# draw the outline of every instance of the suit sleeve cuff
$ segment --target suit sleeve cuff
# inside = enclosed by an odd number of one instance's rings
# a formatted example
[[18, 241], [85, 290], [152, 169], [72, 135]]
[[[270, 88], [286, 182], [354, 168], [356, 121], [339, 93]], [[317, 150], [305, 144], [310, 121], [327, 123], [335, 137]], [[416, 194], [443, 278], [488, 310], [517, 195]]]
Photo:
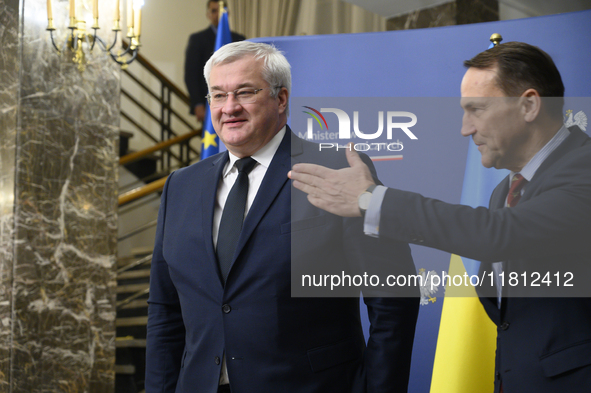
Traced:
[[373, 191], [369, 206], [365, 214], [364, 225], [364, 233], [369, 236], [374, 237], [379, 237], [379, 229], [382, 203], [387, 189], [387, 187], [381, 186], [378, 185]]

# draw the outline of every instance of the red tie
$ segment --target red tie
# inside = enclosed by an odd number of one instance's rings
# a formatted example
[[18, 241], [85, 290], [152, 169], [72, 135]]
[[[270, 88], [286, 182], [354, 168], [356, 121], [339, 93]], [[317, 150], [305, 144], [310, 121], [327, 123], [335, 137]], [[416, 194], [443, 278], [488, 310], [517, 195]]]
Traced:
[[507, 200], [507, 206], [512, 207], [516, 206], [519, 201], [521, 197], [521, 191], [527, 182], [527, 180], [520, 174], [515, 174], [512, 179], [510, 188], [508, 193]]

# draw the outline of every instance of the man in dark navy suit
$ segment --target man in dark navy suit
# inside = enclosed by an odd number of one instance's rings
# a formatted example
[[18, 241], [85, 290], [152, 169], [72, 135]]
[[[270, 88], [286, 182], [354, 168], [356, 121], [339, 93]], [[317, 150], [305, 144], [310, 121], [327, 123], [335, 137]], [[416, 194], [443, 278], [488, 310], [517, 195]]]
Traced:
[[[207, 61], [214, 51], [220, 12], [219, 0], [208, 0], [207, 5], [206, 17], [210, 22], [210, 26], [203, 30], [195, 33], [190, 36], [185, 54], [185, 58], [184, 77], [191, 102], [190, 107], [190, 113], [195, 114], [197, 121], [203, 122], [205, 115], [205, 97], [208, 92], [206, 83], [202, 71]], [[231, 31], [232, 42], [242, 41], [246, 38], [242, 35]]]
[[[408, 244], [360, 236], [362, 220], [328, 214], [308, 203], [305, 194], [291, 187], [287, 174], [293, 162], [316, 162], [335, 168], [346, 166], [344, 153], [320, 154], [317, 144], [298, 139], [286, 125], [291, 84], [290, 66], [284, 56], [272, 46], [244, 41], [227, 45], [216, 51], [205, 67], [213, 126], [228, 150], [171, 174], [163, 190], [151, 271], [147, 349], [146, 392], [209, 393], [221, 392], [246, 393], [276, 392], [317, 393], [407, 392], [413, 340], [418, 311], [418, 290], [387, 294], [408, 297], [371, 297], [376, 294], [363, 291], [371, 325], [366, 345], [360, 321], [359, 297], [292, 297], [292, 253], [296, 256], [302, 242], [328, 265], [346, 272], [366, 262], [397, 267], [392, 273], [416, 274]], [[318, 271], [317, 258], [298, 258], [297, 271]]]
[[[577, 127], [565, 128], [562, 115], [564, 88], [560, 74], [550, 56], [538, 48], [524, 43], [510, 42], [493, 47], [464, 63], [468, 68], [461, 85], [461, 105], [464, 111], [461, 135], [471, 136], [481, 154], [482, 166], [511, 170], [510, 175], [497, 186], [492, 195], [488, 209], [449, 204], [406, 191], [378, 186], [372, 189], [367, 217], [379, 216], [379, 223], [367, 223], [369, 227], [380, 228], [371, 235], [435, 248], [482, 261], [480, 277], [495, 277], [492, 287], [477, 287], [481, 302], [491, 319], [498, 327], [494, 392], [515, 393], [591, 392], [591, 299], [589, 295], [591, 243], [591, 139]], [[343, 216], [359, 216], [358, 198], [374, 182], [367, 168], [354, 152], [347, 152], [351, 167], [337, 171], [312, 165], [295, 165], [291, 174], [295, 187], [305, 191], [314, 205]]]

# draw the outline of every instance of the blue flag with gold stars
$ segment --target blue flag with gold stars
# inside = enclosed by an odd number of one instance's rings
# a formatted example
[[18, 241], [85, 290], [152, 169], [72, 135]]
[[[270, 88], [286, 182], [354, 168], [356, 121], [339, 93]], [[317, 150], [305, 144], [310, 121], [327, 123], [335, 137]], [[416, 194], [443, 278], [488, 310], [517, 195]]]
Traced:
[[219, 138], [215, 132], [212, 124], [210, 111], [208, 103], [206, 105], [206, 113], [205, 118], [203, 123], [202, 146], [201, 155], [201, 159], [204, 159], [210, 156], [217, 154], [219, 151]]
[[[206, 114], [203, 125], [202, 145], [201, 160], [216, 154], [219, 152], [220, 144], [219, 138], [215, 132], [212, 123], [209, 105], [206, 104]], [[215, 52], [224, 45], [232, 42], [231, 33], [230, 31], [227, 12], [224, 10], [221, 15], [218, 24], [215, 47]]]

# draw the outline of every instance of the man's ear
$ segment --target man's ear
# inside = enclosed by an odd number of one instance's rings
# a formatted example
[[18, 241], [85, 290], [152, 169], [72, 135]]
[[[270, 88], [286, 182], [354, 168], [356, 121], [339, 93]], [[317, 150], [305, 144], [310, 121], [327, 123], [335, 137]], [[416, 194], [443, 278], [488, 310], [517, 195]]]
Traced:
[[538, 116], [541, 110], [542, 101], [540, 96], [538, 92], [534, 89], [529, 88], [521, 96], [521, 102], [524, 119], [527, 122], [533, 122]]
[[289, 93], [287, 89], [288, 88], [282, 87], [279, 92], [277, 96], [279, 109], [280, 113], [284, 113], [287, 107], [288, 102], [289, 98]]

